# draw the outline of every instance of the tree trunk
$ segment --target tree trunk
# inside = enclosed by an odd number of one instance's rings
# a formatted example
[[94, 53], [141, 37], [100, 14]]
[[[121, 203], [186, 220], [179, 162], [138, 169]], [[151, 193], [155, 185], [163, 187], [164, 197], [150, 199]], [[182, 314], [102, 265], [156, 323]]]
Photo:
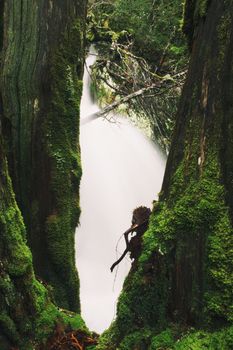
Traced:
[[21, 0], [4, 0], [4, 31], [2, 61], [1, 90], [3, 106], [3, 115], [2, 122], [7, 150], [9, 166], [17, 201], [23, 215], [27, 230], [29, 243], [33, 254], [33, 261], [36, 274], [53, 286], [56, 300], [61, 307], [77, 311], [80, 309], [79, 298], [79, 281], [75, 266], [74, 247], [74, 230], [77, 225], [80, 213], [78, 192], [81, 173], [79, 143], [79, 107], [82, 87], [83, 53], [83, 40], [86, 0], [49, 1]]
[[10, 178], [8, 172], [6, 159], [3, 150], [1, 123], [0, 124], [0, 349], [3, 350], [15, 349], [26, 350], [34, 349], [47, 350], [47, 339], [53, 334], [56, 323], [63, 329], [67, 327], [83, 328], [84, 324], [79, 315], [75, 315], [71, 313], [68, 315], [61, 313], [56, 306], [51, 303], [49, 293], [42, 283], [36, 280], [34, 275], [32, 263], [32, 255], [26, 243], [26, 232], [22, 217], [16, 202]]
[[[186, 17], [185, 28], [192, 48], [191, 59], [187, 80], [184, 88], [177, 116], [176, 126], [167, 165], [159, 202], [155, 204], [149, 228], [144, 237], [144, 247], [135, 271], [131, 271], [126, 281], [118, 306], [117, 319], [110, 332], [111, 337], [117, 345], [130, 333], [136, 332], [137, 336], [125, 338], [140, 350], [145, 348], [137, 342], [144, 331], [144, 337], [152, 329], [155, 334], [173, 322], [183, 327], [202, 327], [206, 329], [214, 329], [232, 324], [233, 316], [233, 274], [233, 256], [232, 252], [233, 242], [233, 152], [233, 84], [233, 0], [195, 1], [186, 1]], [[225, 350], [230, 347], [218, 347]]]
[[233, 74], [233, 1], [210, 1], [208, 11], [203, 13], [196, 3], [195, 15], [199, 14], [199, 26], [193, 30], [191, 63], [178, 114], [172, 149], [169, 155], [162, 190], [161, 198], [176, 215], [177, 227], [174, 238], [174, 249], [172, 260], [174, 268], [170, 270], [170, 274], [172, 282], [171, 288], [170, 303], [172, 314], [176, 313], [184, 321], [199, 325], [206, 322], [212, 322], [220, 325], [232, 319], [233, 314], [230, 307], [233, 303], [232, 282], [233, 257], [231, 248], [233, 244], [232, 232], [233, 214], [232, 186], [233, 170], [232, 148], [233, 144], [232, 121], [233, 114], [232, 105], [233, 88], [232, 84]]

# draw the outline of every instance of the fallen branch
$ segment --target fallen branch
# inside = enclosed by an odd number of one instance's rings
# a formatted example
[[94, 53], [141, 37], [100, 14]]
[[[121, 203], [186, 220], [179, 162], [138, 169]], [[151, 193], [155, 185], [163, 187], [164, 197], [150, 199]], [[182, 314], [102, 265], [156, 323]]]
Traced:
[[154, 84], [150, 86], [143, 88], [132, 93], [128, 95], [123, 97], [117, 101], [116, 101], [109, 105], [105, 107], [101, 110], [86, 117], [81, 121], [82, 126], [83, 125], [97, 118], [106, 116], [109, 113], [121, 105], [125, 103], [126, 103], [132, 99], [142, 95], [148, 91], [152, 90], [156, 88], [159, 88], [158, 84]]

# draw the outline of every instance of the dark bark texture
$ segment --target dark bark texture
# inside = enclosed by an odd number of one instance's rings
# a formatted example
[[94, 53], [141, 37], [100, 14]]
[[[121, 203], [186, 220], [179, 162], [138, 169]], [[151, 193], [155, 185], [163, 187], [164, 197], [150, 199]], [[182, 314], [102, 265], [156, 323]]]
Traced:
[[11, 184], [7, 170], [7, 165], [6, 160], [3, 154], [2, 137], [0, 143], [0, 345], [1, 349], [9, 349], [11, 345], [19, 342], [20, 336], [20, 332], [24, 333], [23, 328], [24, 321], [26, 324], [34, 311], [35, 313], [35, 300], [32, 295], [35, 289], [32, 267], [32, 259], [30, 251], [26, 244], [25, 230], [20, 212], [16, 204]]
[[80, 214], [78, 190], [81, 173], [79, 143], [79, 108], [82, 86], [84, 27], [86, 0], [76, 0], [40, 1], [30, 0], [5, 0], [4, 5], [4, 14], [1, 86], [2, 108], [2, 124], [10, 172], [17, 201], [22, 213], [27, 230], [29, 244], [33, 254], [33, 262], [36, 274], [54, 287], [55, 298], [59, 306], [77, 311], [80, 309], [79, 298], [79, 281], [75, 266], [74, 247], [74, 233]]
[[[119, 300], [116, 321], [103, 339], [103, 345], [100, 349], [118, 348], [157, 349], [150, 341], [152, 335], [164, 330], [172, 324], [180, 325], [182, 332], [189, 327], [197, 327], [210, 331], [232, 327], [233, 315], [233, 272], [233, 139], [233, 0], [196, 1], [186, 0], [184, 30], [188, 37], [191, 53], [191, 61], [178, 112], [175, 129], [159, 202], [154, 207], [149, 228], [144, 237], [144, 248], [137, 264], [137, 269], [130, 272]], [[229, 349], [233, 339], [225, 337], [220, 345], [219, 335], [215, 337], [216, 349]], [[183, 348], [181, 341], [175, 349], [189, 349], [188, 342]], [[211, 335], [205, 338], [206, 345], [211, 343]], [[205, 348], [204, 343], [195, 348]], [[156, 337], [153, 344], [158, 344]]]
[[[185, 191], [190, 197], [190, 201], [186, 205], [192, 206], [193, 212], [187, 207], [186, 215], [199, 215], [199, 222], [194, 222], [183, 237], [177, 231], [174, 245], [172, 279], [171, 300], [172, 310], [177, 312], [185, 320], [190, 320], [191, 323], [198, 324], [207, 308], [207, 294], [219, 292], [213, 298], [219, 306], [219, 315], [215, 314], [214, 320], [225, 321], [228, 313], [227, 309], [232, 303], [232, 291], [228, 290], [227, 297], [217, 301], [221, 296], [221, 290], [227, 292], [227, 276], [232, 283], [232, 255], [230, 246], [233, 244], [232, 237], [233, 201], [232, 202], [233, 150], [232, 146], [233, 138], [232, 128], [233, 106], [233, 88], [232, 84], [233, 74], [233, 61], [232, 57], [233, 47], [233, 1], [209, 1], [206, 8], [206, 12], [202, 13], [192, 35], [192, 56], [187, 81], [183, 92], [173, 139], [173, 145], [168, 160], [162, 190], [161, 199], [173, 206], [177, 200], [185, 197]], [[196, 311], [192, 303], [197, 300]], [[175, 188], [181, 179], [180, 188]], [[195, 191], [199, 186], [200, 194]], [[179, 246], [180, 253], [176, 252]], [[198, 209], [196, 214], [194, 208]]]

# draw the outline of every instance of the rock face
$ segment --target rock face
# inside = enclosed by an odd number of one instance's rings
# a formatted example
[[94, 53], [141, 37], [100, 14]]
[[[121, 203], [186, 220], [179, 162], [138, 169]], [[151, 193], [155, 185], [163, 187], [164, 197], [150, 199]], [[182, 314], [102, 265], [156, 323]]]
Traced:
[[80, 309], [79, 296], [79, 282], [74, 260], [74, 232], [80, 213], [78, 192], [81, 173], [79, 143], [79, 105], [81, 96], [82, 84], [84, 25], [86, 6], [86, 0], [49, 1], [21, 0], [6, 0], [1, 2], [1, 18], [5, 18], [2, 27], [2, 49], [1, 60], [2, 72], [1, 76], [2, 126], [10, 173], [17, 202], [22, 213], [26, 227], [28, 241], [33, 254], [33, 263], [36, 274], [53, 287], [56, 300], [59, 306], [77, 311]]
[[[164, 346], [166, 338], [171, 342], [167, 345], [170, 349], [175, 344], [166, 332], [160, 339], [152, 337], [174, 324], [182, 325], [183, 330], [189, 327], [203, 327], [207, 330], [215, 330], [232, 325], [233, 315], [233, 302], [232, 281], [233, 257], [232, 253], [233, 239], [232, 229], [233, 209], [232, 193], [233, 161], [232, 153], [233, 145], [233, 111], [232, 107], [233, 85], [233, 1], [186, 1], [184, 27], [189, 40], [191, 51], [191, 61], [178, 112], [175, 131], [166, 169], [160, 200], [156, 205], [152, 213], [149, 229], [144, 236], [144, 246], [137, 271], [131, 271], [125, 283], [118, 305], [117, 318], [110, 330], [102, 339], [103, 345], [99, 349], [155, 349]], [[225, 337], [220, 345], [220, 332], [215, 338], [216, 348], [229, 349], [232, 344], [232, 336]], [[186, 347], [180, 342], [176, 349], [184, 349], [189, 347], [186, 342]], [[212, 335], [207, 335], [205, 341], [210, 345]], [[197, 349], [205, 346], [196, 339]], [[179, 331], [174, 338], [179, 339]]]

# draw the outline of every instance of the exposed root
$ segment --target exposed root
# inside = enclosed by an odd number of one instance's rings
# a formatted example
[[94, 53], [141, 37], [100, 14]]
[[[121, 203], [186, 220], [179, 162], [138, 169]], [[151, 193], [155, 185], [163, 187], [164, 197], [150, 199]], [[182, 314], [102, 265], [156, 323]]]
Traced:
[[59, 332], [51, 339], [50, 344], [48, 347], [48, 350], [86, 350], [88, 346], [95, 345], [97, 345], [97, 339], [88, 336], [86, 332], [79, 330], [75, 331], [71, 331], [64, 334], [59, 334]]

